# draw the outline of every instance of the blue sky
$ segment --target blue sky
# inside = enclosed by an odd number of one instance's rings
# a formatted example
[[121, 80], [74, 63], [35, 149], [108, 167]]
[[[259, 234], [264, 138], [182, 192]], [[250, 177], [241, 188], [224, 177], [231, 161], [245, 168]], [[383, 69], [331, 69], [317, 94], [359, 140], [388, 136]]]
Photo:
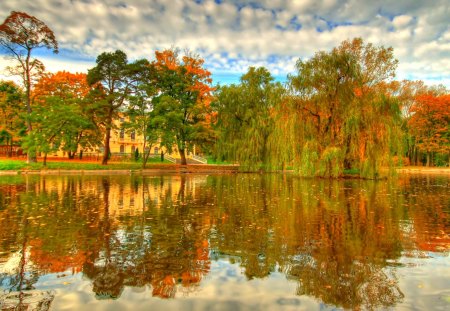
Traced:
[[[85, 72], [94, 65], [96, 56], [104, 51], [123, 50], [131, 59], [144, 58], [153, 59], [154, 51], [173, 47], [192, 50], [205, 59], [206, 66], [213, 74], [214, 83], [224, 83], [236, 82], [249, 66], [266, 66], [278, 80], [283, 81], [288, 73], [294, 73], [294, 65], [299, 58], [308, 59], [321, 50], [329, 50], [338, 45], [344, 40], [359, 37], [376, 45], [392, 46], [396, 57], [400, 61], [396, 79], [424, 80], [428, 84], [443, 84], [450, 89], [450, 2], [446, 0], [378, 0], [352, 0], [348, 1], [334, 0], [264, 0], [258, 1], [204, 0], [0, 0], [0, 22], [13, 10], [24, 11], [44, 21], [54, 32], [60, 45], [60, 54], [54, 55], [44, 52], [39, 55], [49, 71], [65, 70], [73, 72]], [[0, 58], [0, 76], [8, 61]]]

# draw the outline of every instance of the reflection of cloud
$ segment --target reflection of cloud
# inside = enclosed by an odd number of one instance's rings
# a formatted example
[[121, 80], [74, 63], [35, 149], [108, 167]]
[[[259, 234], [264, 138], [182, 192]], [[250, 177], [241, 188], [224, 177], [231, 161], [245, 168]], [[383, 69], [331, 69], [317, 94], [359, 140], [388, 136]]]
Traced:
[[[69, 1], [41, 0], [30, 1], [4, 0], [0, 5], [0, 19], [4, 19], [9, 11], [20, 9], [36, 16], [44, 21], [54, 30], [62, 48], [92, 58], [104, 51], [122, 49], [132, 58], [151, 58], [155, 49], [163, 49], [174, 45], [196, 51], [206, 58], [206, 63], [215, 73], [224, 72], [242, 73], [250, 65], [265, 65], [273, 72], [286, 74], [292, 70], [296, 59], [310, 57], [318, 50], [328, 50], [346, 39], [359, 36], [377, 45], [393, 46], [401, 64], [405, 64], [400, 71], [400, 77], [410, 75], [416, 78], [426, 79], [430, 76], [440, 76], [448, 82], [450, 64], [446, 59], [450, 53], [450, 30], [448, 25], [449, 5], [447, 0], [427, 1], [358, 1], [352, 0], [306, 1], [274, 0], [252, 1], [220, 1], [206, 0], [202, 1], [176, 0], [168, 2], [163, 0], [143, 1]], [[231, 54], [238, 55], [240, 61], [232, 62]], [[276, 62], [269, 61], [271, 54], [276, 56]], [[407, 66], [415, 62], [417, 66]]]
[[5, 274], [12, 275], [17, 273], [20, 269], [20, 264], [22, 257], [22, 253], [19, 251], [14, 253], [8, 258], [6, 262], [2, 263], [2, 265], [0, 265], [0, 274]]
[[444, 310], [450, 308], [450, 301], [447, 300], [450, 295], [450, 290], [448, 280], [450, 280], [450, 258], [448, 252], [445, 256], [439, 257], [433, 257], [439, 254], [430, 253], [434, 259], [412, 258], [403, 258], [402, 263], [406, 265], [401, 274], [402, 276], [399, 281], [400, 288], [405, 295], [406, 299], [404, 303], [408, 309], [414, 308], [418, 309], [427, 310], [432, 307], [435, 310]]
[[55, 295], [54, 291], [49, 291], [27, 290], [28, 291], [16, 292], [11, 292], [4, 295], [0, 294], [0, 307], [4, 310], [34, 310], [45, 311], [49, 310]]

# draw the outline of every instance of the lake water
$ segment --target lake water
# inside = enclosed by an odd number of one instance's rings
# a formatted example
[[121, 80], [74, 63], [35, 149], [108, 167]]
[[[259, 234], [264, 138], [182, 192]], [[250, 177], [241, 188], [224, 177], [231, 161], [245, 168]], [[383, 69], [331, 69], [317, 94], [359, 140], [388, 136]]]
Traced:
[[5, 310], [151, 310], [325, 310], [350, 309], [450, 310], [450, 176], [403, 176], [391, 181], [301, 179], [293, 176], [269, 174], [189, 175], [180, 176], [28, 176], [0, 177], [0, 309]]

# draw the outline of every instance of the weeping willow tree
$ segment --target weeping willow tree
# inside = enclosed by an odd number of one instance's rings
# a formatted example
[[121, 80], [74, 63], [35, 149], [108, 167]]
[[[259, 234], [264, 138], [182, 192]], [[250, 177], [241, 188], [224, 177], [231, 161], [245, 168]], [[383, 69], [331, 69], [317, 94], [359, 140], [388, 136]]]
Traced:
[[[344, 169], [357, 169], [362, 177], [378, 178], [381, 166], [389, 166], [391, 156], [400, 148], [401, 132], [399, 127], [400, 111], [396, 98], [390, 95], [383, 87], [385, 83], [394, 77], [397, 60], [393, 57], [393, 48], [375, 47], [371, 44], [364, 44], [360, 38], [345, 42], [330, 52], [319, 52], [307, 61], [299, 60], [296, 65], [297, 74], [289, 76], [292, 99], [285, 105], [276, 106], [273, 114], [275, 119], [273, 132], [274, 138], [269, 138], [273, 147], [271, 163], [290, 161], [296, 171], [305, 176], [338, 177], [344, 173]], [[291, 153], [287, 156], [284, 152]]]
[[285, 90], [280, 83], [274, 82], [274, 79], [266, 68], [260, 67], [258, 68], [250, 67], [247, 73], [240, 78], [241, 83], [236, 85], [223, 86], [218, 89], [216, 102], [214, 103], [214, 107], [217, 113], [217, 121], [216, 125], [217, 135], [216, 153], [218, 157], [231, 161], [238, 162], [242, 170], [255, 170], [260, 168], [268, 163], [268, 138], [273, 129], [274, 123], [273, 119], [271, 115], [274, 108], [282, 99]]

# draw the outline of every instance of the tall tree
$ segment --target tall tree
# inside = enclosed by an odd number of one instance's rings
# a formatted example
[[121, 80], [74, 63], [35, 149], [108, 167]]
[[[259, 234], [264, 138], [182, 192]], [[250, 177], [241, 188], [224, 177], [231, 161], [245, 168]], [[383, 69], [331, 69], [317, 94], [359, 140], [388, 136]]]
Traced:
[[268, 140], [269, 136], [273, 129], [273, 119], [271, 114], [273, 110], [283, 99], [284, 89], [280, 83], [276, 83], [268, 70], [263, 67], [256, 68], [251, 66], [247, 73], [242, 76], [240, 84], [220, 87], [217, 93], [217, 99], [214, 104], [214, 108], [217, 113], [217, 120], [216, 127], [218, 139], [217, 144], [217, 154], [225, 159], [239, 162], [241, 168], [246, 169], [258, 169], [260, 165], [269, 161], [268, 157], [269, 153]]
[[413, 81], [407, 80], [399, 81], [395, 81], [385, 84], [386, 92], [392, 97], [396, 98], [400, 106], [401, 112], [401, 128], [403, 132], [403, 147], [408, 160], [404, 163], [402, 158], [398, 157], [398, 164], [410, 163], [417, 166], [418, 157], [420, 152], [417, 148], [416, 142], [413, 134], [408, 124], [413, 114], [413, 108], [416, 102], [417, 97], [430, 92], [430, 88], [425, 85], [423, 81]]
[[[394, 77], [397, 61], [393, 56], [393, 48], [375, 47], [371, 44], [365, 44], [358, 38], [351, 41], [345, 41], [338, 47], [329, 52], [319, 52], [312, 58], [307, 61], [298, 60], [297, 65], [298, 74], [290, 77], [290, 84], [295, 96], [295, 104], [290, 115], [300, 132], [290, 134], [300, 135], [301, 153], [294, 164], [302, 175], [316, 175], [328, 177], [342, 176], [344, 168], [357, 168], [364, 177], [377, 178], [379, 167], [389, 163], [393, 150], [398, 149], [399, 125], [400, 110], [397, 100], [389, 95], [383, 88], [384, 83]], [[291, 135], [286, 135], [286, 139], [291, 139]]]
[[155, 74], [154, 82], [159, 92], [153, 99], [153, 107], [152, 116], [154, 119], [154, 123], [166, 133], [161, 139], [162, 144], [169, 145], [166, 140], [171, 141], [175, 138], [182, 165], [187, 165], [186, 155], [186, 151], [194, 146], [195, 143], [201, 142], [209, 128], [206, 119], [209, 112], [213, 89], [211, 86], [212, 81], [210, 72], [204, 68], [204, 60], [195, 55], [186, 55], [181, 58], [176, 50], [166, 50], [161, 52], [155, 51], [156, 59], [153, 63], [156, 75]]
[[[12, 58], [18, 62], [18, 66], [14, 68], [10, 68], [12, 72], [19, 75], [25, 88], [25, 96], [26, 112], [29, 116], [32, 112], [31, 93], [33, 81], [36, 75], [43, 72], [43, 65], [39, 60], [32, 57], [32, 51], [41, 48], [51, 49], [54, 53], [58, 53], [58, 44], [53, 32], [44, 22], [26, 13], [13, 11], [0, 26], [0, 47]], [[27, 153], [27, 162], [36, 162], [36, 156], [32, 153]], [[26, 121], [28, 134], [32, 131], [32, 124], [28, 117]]]
[[131, 63], [128, 62], [126, 54], [122, 51], [118, 50], [114, 52], [105, 52], [99, 55], [96, 61], [97, 65], [89, 70], [87, 77], [89, 85], [101, 84], [104, 95], [103, 99], [95, 103], [97, 112], [101, 117], [105, 132], [104, 138], [103, 155], [102, 164], [106, 166], [110, 152], [110, 145], [111, 131], [114, 127], [113, 121], [124, 106], [128, 97], [132, 93], [136, 83], [140, 80], [140, 74], [147, 66], [148, 62], [145, 60], [141, 60]]
[[137, 134], [143, 136], [142, 149], [142, 165], [145, 169], [149, 157], [152, 146], [157, 143], [162, 133], [159, 128], [154, 126], [153, 118], [150, 116], [153, 109], [151, 101], [158, 91], [152, 81], [152, 66], [145, 66], [139, 75], [141, 75], [140, 82], [143, 82], [137, 84], [133, 96], [129, 96], [129, 102], [126, 114], [128, 117], [128, 121], [122, 124], [122, 130], [134, 131]]

